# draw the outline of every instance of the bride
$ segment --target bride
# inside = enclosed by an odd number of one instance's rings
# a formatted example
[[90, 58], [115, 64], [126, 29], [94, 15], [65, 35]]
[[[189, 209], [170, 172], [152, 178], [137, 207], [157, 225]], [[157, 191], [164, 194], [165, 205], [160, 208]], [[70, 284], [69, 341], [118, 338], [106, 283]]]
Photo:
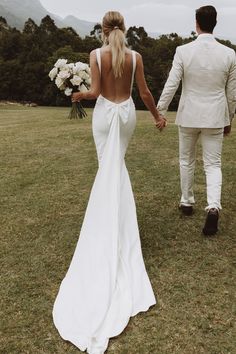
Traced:
[[128, 173], [124, 159], [127, 147], [134, 130], [136, 122], [135, 108], [131, 95], [134, 77], [141, 97], [146, 106], [152, 114], [155, 124], [160, 131], [165, 127], [165, 121], [159, 114], [156, 108], [154, 100], [148, 88], [144, 76], [142, 56], [126, 47], [124, 19], [119, 12], [109, 12], [104, 15], [102, 26], [104, 41], [104, 46], [91, 52], [90, 59], [92, 82], [91, 89], [84, 93], [79, 92], [74, 94], [72, 100], [77, 101], [84, 99], [97, 99], [93, 114], [93, 134], [97, 151], [99, 166], [89, 200], [79, 239], [69, 269], [60, 287], [53, 309], [53, 320], [62, 338], [71, 342], [82, 351], [86, 350], [90, 354], [103, 354], [107, 349], [109, 338], [119, 335], [126, 326], [131, 317], [155, 304], [155, 297], [145, 267], [142, 255], [134, 200]]

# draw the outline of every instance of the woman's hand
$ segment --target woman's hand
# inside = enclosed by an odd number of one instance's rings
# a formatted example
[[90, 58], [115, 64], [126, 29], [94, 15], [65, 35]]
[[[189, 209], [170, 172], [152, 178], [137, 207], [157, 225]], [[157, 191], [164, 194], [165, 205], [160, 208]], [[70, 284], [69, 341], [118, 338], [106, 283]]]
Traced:
[[165, 117], [159, 114], [159, 116], [156, 120], [155, 118], [155, 124], [157, 128], [161, 131], [167, 126], [167, 121]]
[[71, 99], [72, 102], [78, 102], [82, 100], [83, 98], [83, 93], [81, 92], [76, 92], [72, 94]]

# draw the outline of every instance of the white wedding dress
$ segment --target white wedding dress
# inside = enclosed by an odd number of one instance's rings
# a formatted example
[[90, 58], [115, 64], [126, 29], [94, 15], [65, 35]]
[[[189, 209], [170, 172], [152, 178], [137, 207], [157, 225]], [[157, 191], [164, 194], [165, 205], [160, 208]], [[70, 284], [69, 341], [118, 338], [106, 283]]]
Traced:
[[[63, 339], [70, 341], [81, 350], [93, 354], [101, 354], [105, 352], [108, 345], [109, 338], [119, 335], [127, 325], [129, 318], [141, 311], [146, 311], [150, 306], [155, 304], [155, 297], [143, 261], [136, 215], [136, 209], [128, 173], [124, 159], [125, 153], [136, 124], [136, 117], [134, 104], [131, 97], [118, 105], [100, 95], [97, 101], [93, 114], [93, 133], [99, 161], [99, 166], [89, 200], [79, 239], [68, 271], [60, 287], [53, 309], [53, 315], [54, 323]], [[136, 54], [132, 51], [133, 64], [132, 85], [136, 66]], [[101, 62], [100, 49], [96, 50], [98, 65], [101, 73]]]

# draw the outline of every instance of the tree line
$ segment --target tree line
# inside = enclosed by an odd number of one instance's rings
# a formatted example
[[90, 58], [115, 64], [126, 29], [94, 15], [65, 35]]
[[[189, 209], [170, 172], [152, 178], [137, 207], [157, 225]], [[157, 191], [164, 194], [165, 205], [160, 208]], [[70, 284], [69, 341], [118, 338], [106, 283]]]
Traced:
[[[4, 18], [0, 16], [0, 75], [1, 79], [0, 92], [0, 100], [8, 100], [24, 102], [33, 102], [41, 105], [60, 106], [69, 105], [70, 101], [68, 97], [64, 96], [49, 79], [48, 73], [59, 58], [64, 58], [71, 62], [82, 61], [88, 63], [90, 51], [102, 45], [101, 36], [101, 25], [97, 24], [88, 36], [84, 38], [80, 37], [73, 28], [69, 27], [65, 28], [58, 28], [49, 15], [41, 20], [39, 27], [31, 18], [27, 20], [22, 31], [10, 27]], [[156, 39], [149, 37], [144, 28], [134, 26], [127, 29], [127, 39], [128, 45], [142, 55], [144, 63], [146, 80], [151, 91], [156, 100], [159, 98], [171, 67], [174, 54], [177, 46], [190, 42], [196, 38], [196, 34], [193, 31], [188, 38], [183, 38], [176, 33], [172, 33], [167, 35], [163, 35]], [[141, 109], [144, 108], [136, 87], [134, 87], [133, 97], [137, 108]], [[180, 94], [180, 87], [171, 104], [170, 109], [176, 110]], [[236, 51], [236, 46], [229, 41], [220, 40], [220, 42], [232, 48]], [[90, 106], [94, 103], [88, 102], [84, 105]]]

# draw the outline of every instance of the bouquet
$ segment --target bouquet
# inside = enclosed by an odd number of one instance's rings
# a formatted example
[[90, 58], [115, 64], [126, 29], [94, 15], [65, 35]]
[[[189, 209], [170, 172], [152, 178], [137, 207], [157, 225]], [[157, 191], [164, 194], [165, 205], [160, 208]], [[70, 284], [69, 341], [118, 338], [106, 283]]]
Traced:
[[[49, 73], [49, 78], [50, 76], [51, 81], [55, 81], [56, 86], [58, 87], [60, 91], [64, 91], [65, 96], [71, 96], [73, 92], [79, 91], [84, 92], [88, 91], [91, 84], [90, 68], [88, 64], [81, 62], [71, 63], [67, 63], [67, 59], [58, 59], [53, 68]], [[73, 102], [71, 110], [69, 114], [69, 119], [76, 118], [83, 118], [87, 115], [85, 111], [80, 102]]]

